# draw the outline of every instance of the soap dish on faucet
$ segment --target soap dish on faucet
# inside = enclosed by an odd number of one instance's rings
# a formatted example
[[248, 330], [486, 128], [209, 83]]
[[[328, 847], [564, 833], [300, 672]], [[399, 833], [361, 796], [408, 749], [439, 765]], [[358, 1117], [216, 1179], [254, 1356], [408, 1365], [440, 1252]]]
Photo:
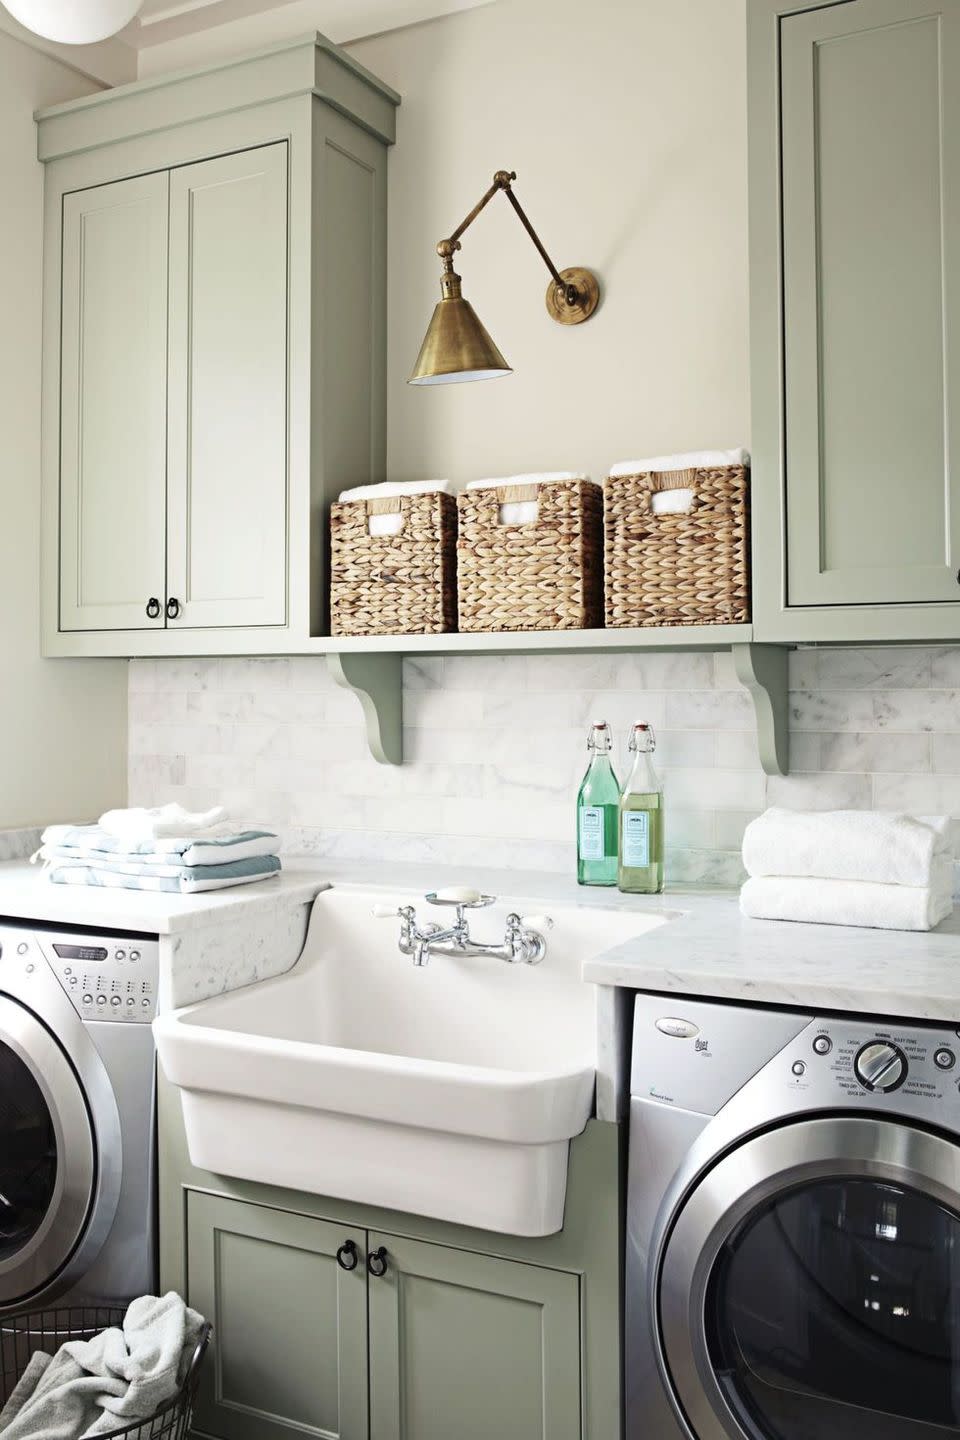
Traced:
[[496, 897], [483, 894], [478, 890], [467, 887], [447, 887], [437, 891], [426, 893], [425, 898], [429, 904], [441, 906], [458, 906], [466, 909], [473, 908], [483, 908], [495, 903]]

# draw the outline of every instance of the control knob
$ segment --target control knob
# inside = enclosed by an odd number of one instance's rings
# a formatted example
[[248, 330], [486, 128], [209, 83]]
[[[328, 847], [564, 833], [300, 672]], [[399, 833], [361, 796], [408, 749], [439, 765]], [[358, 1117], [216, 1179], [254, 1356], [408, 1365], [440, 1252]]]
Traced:
[[870, 1092], [889, 1092], [898, 1088], [906, 1080], [908, 1068], [906, 1056], [897, 1046], [888, 1041], [876, 1040], [864, 1045], [857, 1054], [854, 1063], [856, 1078]]

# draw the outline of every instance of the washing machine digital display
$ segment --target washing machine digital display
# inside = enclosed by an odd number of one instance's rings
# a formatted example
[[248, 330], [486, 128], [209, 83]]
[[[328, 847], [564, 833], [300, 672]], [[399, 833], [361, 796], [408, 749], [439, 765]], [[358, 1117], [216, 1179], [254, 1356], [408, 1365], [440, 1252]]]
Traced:
[[96, 947], [54, 943], [53, 948], [59, 958], [93, 962], [102, 962], [108, 960], [108, 949], [101, 947]]

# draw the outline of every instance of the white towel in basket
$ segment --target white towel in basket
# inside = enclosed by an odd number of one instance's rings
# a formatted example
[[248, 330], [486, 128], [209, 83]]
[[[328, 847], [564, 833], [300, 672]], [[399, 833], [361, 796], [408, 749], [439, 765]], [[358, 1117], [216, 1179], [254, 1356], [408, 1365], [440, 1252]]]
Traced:
[[[467, 489], [474, 490], [512, 486], [537, 485], [551, 482], [584, 481], [589, 478], [579, 472], [537, 472], [501, 478], [488, 478], [468, 482]], [[518, 525], [534, 523], [539, 516], [539, 501], [535, 499], [520, 501], [506, 501], [499, 505], [499, 522], [504, 525]]]

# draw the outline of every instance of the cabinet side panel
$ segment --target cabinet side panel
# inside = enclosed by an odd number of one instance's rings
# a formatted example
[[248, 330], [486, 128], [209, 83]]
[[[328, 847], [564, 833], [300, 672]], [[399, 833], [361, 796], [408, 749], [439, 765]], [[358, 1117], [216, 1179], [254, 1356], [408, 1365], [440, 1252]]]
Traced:
[[147, 601], [163, 599], [165, 552], [165, 396], [167, 301], [167, 175], [155, 174], [65, 195], [64, 200], [62, 294], [60, 515], [61, 519], [60, 627], [65, 630], [140, 628], [148, 626]]
[[386, 153], [383, 146], [317, 101], [314, 130], [315, 235], [314, 272], [314, 443], [312, 473], [312, 633], [326, 630], [327, 604], [325, 566], [329, 505], [344, 488], [383, 479], [385, 463], [386, 272]]

